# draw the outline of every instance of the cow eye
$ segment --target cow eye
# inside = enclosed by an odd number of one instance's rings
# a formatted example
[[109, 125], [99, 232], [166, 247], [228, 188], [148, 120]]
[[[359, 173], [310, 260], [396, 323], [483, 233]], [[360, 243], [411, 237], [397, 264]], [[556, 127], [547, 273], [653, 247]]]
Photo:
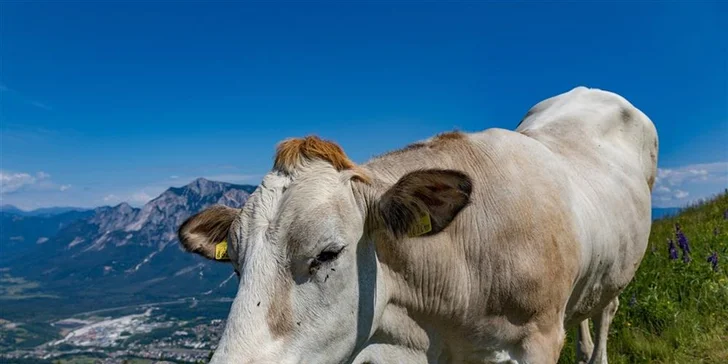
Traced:
[[340, 248], [332, 249], [329, 248], [323, 251], [319, 254], [313, 259], [309, 268], [309, 273], [312, 274], [323, 264], [334, 261], [340, 254], [342, 250], [343, 252], [343, 247]]
[[324, 263], [332, 261], [336, 259], [340, 254], [343, 250], [344, 247], [335, 247], [331, 248], [328, 248], [321, 252], [315, 259], [316, 262], [320, 263]]
[[316, 260], [323, 263], [334, 260], [338, 255], [339, 255], [340, 251], [324, 251], [317, 256]]

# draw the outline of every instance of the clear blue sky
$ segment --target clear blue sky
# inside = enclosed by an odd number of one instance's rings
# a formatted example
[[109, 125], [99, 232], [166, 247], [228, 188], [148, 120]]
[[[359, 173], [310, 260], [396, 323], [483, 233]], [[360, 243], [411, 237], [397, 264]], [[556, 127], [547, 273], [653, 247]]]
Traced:
[[137, 205], [168, 187], [182, 185], [199, 176], [239, 183], [256, 183], [271, 166], [275, 144], [286, 137], [315, 134], [338, 141], [355, 161], [361, 162], [374, 155], [451, 128], [471, 131], [497, 127], [513, 129], [529, 107], [541, 100], [580, 85], [607, 89], [622, 94], [651, 117], [659, 130], [661, 182], [655, 205], [678, 205], [728, 187], [728, 6], [717, 2], [656, 3], [551, 3], [521, 2], [399, 3], [371, 2], [244, 4], [229, 2], [62, 2], [3, 2], [0, 6], [0, 101], [3, 202], [27, 208], [54, 205], [94, 206], [129, 201]]

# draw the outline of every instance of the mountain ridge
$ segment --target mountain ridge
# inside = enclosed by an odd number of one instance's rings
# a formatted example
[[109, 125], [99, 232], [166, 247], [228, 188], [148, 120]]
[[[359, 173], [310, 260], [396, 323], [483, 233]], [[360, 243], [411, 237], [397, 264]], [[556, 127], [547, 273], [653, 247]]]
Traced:
[[[12, 300], [4, 300], [8, 307], [3, 307], [7, 315], [22, 315], [28, 304], [42, 310], [66, 310], [70, 313], [84, 308], [114, 306], [121, 302], [133, 304], [155, 299], [170, 299], [193, 296], [232, 297], [236, 286], [230, 278], [233, 271], [229, 265], [210, 261], [193, 254], [186, 253], [179, 244], [176, 234], [177, 228], [186, 218], [214, 204], [240, 208], [257, 186], [241, 185], [198, 178], [184, 186], [169, 188], [139, 208], [124, 202], [111, 206], [102, 206], [85, 212], [75, 220], [67, 221], [50, 236], [44, 237], [42, 244], [24, 244], [31, 247], [8, 256], [4, 253], [0, 257], [0, 273], [7, 282], [21, 278], [27, 282], [33, 282], [39, 287], [23, 293], [34, 293], [57, 297], [52, 308], [33, 298], [25, 299], [18, 295]], [[1, 214], [10, 221], [30, 218], [9, 214]], [[0, 284], [0, 293], [15, 292], [4, 288]]]
[[21, 209], [11, 204], [4, 204], [0, 206], [0, 213], [10, 213], [25, 216], [46, 216], [55, 215], [67, 212], [76, 211], [78, 212], [91, 210], [94, 208], [87, 208], [67, 206], [55, 206], [35, 209], [31, 210], [27, 210]]

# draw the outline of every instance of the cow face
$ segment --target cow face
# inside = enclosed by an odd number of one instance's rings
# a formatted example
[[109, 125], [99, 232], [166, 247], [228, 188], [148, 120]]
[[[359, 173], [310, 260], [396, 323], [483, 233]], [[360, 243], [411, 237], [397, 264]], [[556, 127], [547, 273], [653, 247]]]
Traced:
[[239, 289], [231, 308], [224, 334], [212, 359], [214, 363], [343, 363], [353, 357], [375, 330], [387, 300], [387, 292], [372, 236], [383, 233], [394, 241], [413, 234], [426, 235], [437, 234], [448, 225], [469, 201], [470, 181], [464, 174], [453, 171], [429, 170], [410, 173], [391, 186], [361, 182], [354, 171], [334, 169], [327, 161], [314, 161], [291, 175], [275, 171], [268, 174], [240, 211], [225, 207], [212, 207], [188, 219], [179, 230], [180, 241], [187, 250], [214, 260], [216, 243], [227, 240], [229, 261], [240, 276]]

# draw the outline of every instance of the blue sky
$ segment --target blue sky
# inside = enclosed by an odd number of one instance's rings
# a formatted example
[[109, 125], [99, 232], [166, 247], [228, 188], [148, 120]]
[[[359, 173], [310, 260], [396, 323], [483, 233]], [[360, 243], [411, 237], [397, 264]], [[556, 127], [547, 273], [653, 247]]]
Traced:
[[468, 132], [496, 127], [513, 129], [528, 108], [539, 101], [582, 84], [621, 93], [654, 120], [660, 136], [660, 178], [654, 198], [656, 206], [677, 206], [728, 188], [728, 24], [728, 6], [718, 2], [657, 3], [489, 2], [426, 3], [342, 2], [296, 2], [237, 4], [230, 2], [4, 2], [0, 4], [0, 108], [2, 201], [26, 208], [60, 205], [95, 206], [128, 201], [138, 206], [170, 186], [180, 186], [199, 176], [237, 183], [256, 183], [271, 167], [275, 144], [286, 137], [314, 134], [337, 141], [356, 162], [454, 127]]

